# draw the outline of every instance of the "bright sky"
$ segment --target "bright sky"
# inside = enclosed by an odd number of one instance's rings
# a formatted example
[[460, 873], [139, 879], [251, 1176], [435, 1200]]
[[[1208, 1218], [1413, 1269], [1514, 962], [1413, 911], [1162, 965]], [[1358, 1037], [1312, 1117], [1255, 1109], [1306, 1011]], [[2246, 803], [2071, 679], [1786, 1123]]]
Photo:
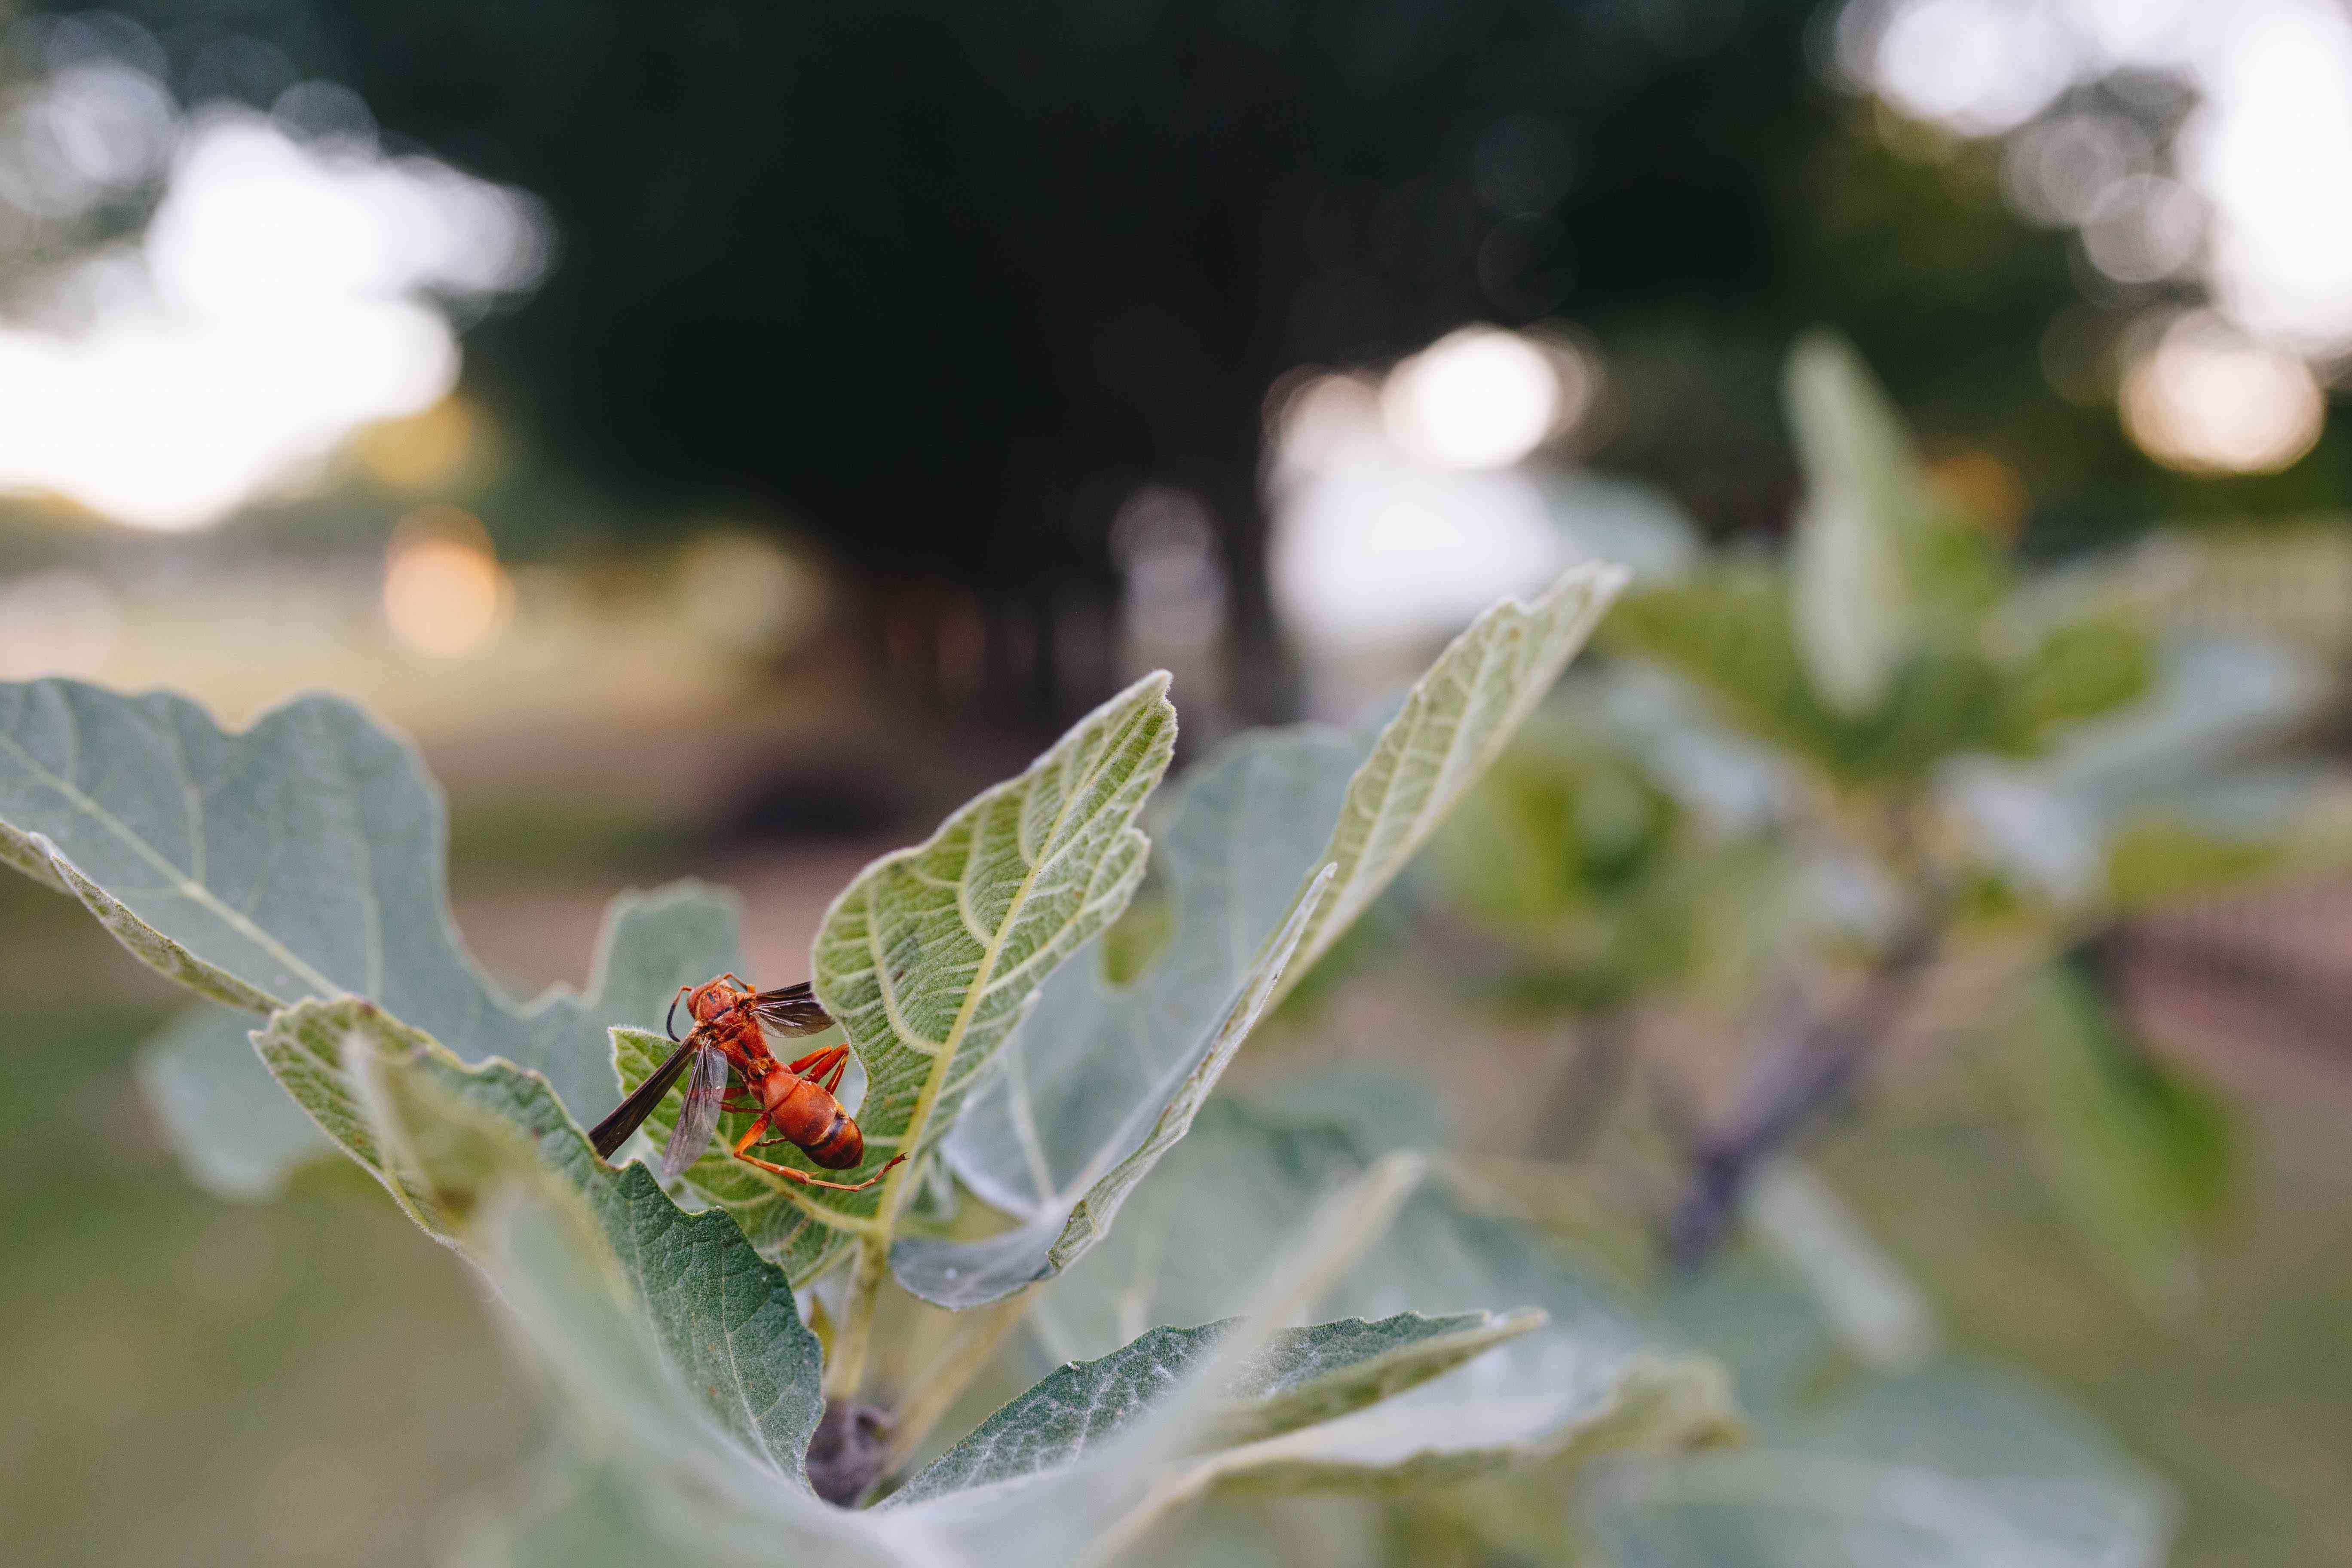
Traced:
[[2192, 87], [2200, 100], [2156, 172], [2115, 167], [2112, 181], [2137, 180], [2136, 193], [2161, 203], [2168, 184], [2182, 184], [2201, 202], [2209, 231], [2199, 264], [2225, 314], [2255, 337], [2310, 354], [2333, 356], [2352, 348], [2352, 15], [2334, 0], [1851, 0], [1836, 28], [1837, 66], [1853, 84], [1877, 91], [1912, 114], [1972, 136], [2007, 133], [2043, 112], [2069, 88], [2128, 68], [2172, 75]]
[[327, 83], [292, 88], [274, 116], [224, 102], [184, 113], [156, 79], [113, 59], [73, 64], [16, 91], [0, 132], [0, 195], [21, 209], [97, 202], [160, 179], [163, 194], [143, 235], [81, 260], [47, 289], [54, 308], [0, 324], [0, 489], [57, 492], [129, 524], [166, 531], [200, 527], [300, 476], [359, 425], [427, 408], [456, 384], [460, 352], [445, 300], [477, 300], [530, 287], [546, 264], [546, 228], [535, 202], [425, 158], [384, 158], [355, 97]]

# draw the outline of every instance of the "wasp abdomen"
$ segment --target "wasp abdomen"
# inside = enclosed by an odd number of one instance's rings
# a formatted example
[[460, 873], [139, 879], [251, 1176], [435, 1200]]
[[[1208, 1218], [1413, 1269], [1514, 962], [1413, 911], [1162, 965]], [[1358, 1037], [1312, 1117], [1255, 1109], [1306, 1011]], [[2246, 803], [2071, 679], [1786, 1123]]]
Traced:
[[827, 1169], [847, 1169], [860, 1163], [864, 1154], [862, 1133], [855, 1121], [843, 1113], [836, 1103], [828, 1124], [818, 1139], [800, 1145], [814, 1163]]
[[863, 1133], [832, 1094], [809, 1080], [781, 1072], [769, 1079], [762, 1095], [771, 1108], [771, 1125], [823, 1168], [839, 1170], [857, 1165], [864, 1157]]

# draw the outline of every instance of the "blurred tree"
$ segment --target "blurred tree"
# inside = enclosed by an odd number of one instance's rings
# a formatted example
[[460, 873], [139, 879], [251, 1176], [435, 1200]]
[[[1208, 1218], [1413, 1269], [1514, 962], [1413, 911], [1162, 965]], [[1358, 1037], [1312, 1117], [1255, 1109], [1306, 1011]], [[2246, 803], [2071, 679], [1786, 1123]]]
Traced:
[[926, 0], [830, 0], [783, 7], [697, 0], [656, 7], [566, 0], [144, 2], [131, 8], [186, 58], [210, 36], [255, 35], [360, 89], [389, 129], [549, 199], [563, 235], [559, 269], [525, 310], [477, 330], [477, 369], [542, 421], [555, 447], [651, 493], [719, 491], [793, 512], [872, 569], [961, 580], [999, 614], [1108, 592], [1107, 521], [1130, 487], [1148, 479], [1199, 491], [1222, 521], [1249, 710], [1285, 703], [1262, 575], [1256, 477], [1262, 401], [1277, 376], [1303, 363], [1360, 363], [1411, 349], [1465, 320], [1605, 313], [1612, 303], [1687, 300], [1754, 307], [1782, 279], [1779, 173], [1822, 121], [1822, 94], [1801, 63], [1806, 5], [1715, 0], [1465, 0], [1450, 5], [1334, 0], [1187, 6], [1081, 1], [980, 8]]
[[1197, 5], [1077, 0], [975, 8], [930, 0], [688, 1], [655, 7], [592, 0], [128, 0], [190, 81], [226, 39], [264, 39], [294, 72], [350, 82], [396, 135], [547, 198], [562, 232], [560, 264], [535, 299], [473, 332], [473, 372], [552, 456], [663, 508], [718, 499], [793, 518], [877, 577], [903, 623], [963, 616], [953, 639], [969, 647], [976, 597], [994, 679], [1031, 669], [1043, 707], [1067, 710], [1112, 679], [1108, 657], [1052, 645], [1055, 629], [1101, 624], [1115, 591], [1108, 522], [1141, 483], [1196, 491], [1222, 527], [1244, 713], [1273, 716], [1288, 703], [1263, 577], [1257, 464], [1267, 389], [1300, 364], [1381, 362], [1466, 321], [1570, 317], [1601, 334], [1616, 384], [1605, 462], [1669, 484], [1712, 533], [1780, 528], [1793, 481], [1770, 386], [1788, 339], [1822, 319], [1849, 330], [1964, 477], [2012, 489], [2030, 550], [2095, 541], [2167, 511], [2330, 505], [2344, 490], [2340, 439], [2284, 476], [2217, 482], [2167, 474], [2129, 447], [2105, 404], [2069, 405], [2046, 384], [2040, 346], [2081, 292], [2062, 236], [2030, 226], [2002, 205], [1993, 147], [1944, 142], [1829, 89], [1809, 63], [1837, 0], [1273, 0]]

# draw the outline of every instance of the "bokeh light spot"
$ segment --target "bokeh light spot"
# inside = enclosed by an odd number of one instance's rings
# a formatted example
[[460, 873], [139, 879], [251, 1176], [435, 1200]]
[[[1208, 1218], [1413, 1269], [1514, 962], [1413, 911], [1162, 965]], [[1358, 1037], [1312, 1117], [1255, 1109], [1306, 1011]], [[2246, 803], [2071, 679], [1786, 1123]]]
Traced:
[[497, 560], [485, 530], [476, 518], [452, 506], [421, 508], [402, 520], [388, 548], [383, 595], [386, 623], [395, 638], [407, 649], [432, 658], [459, 658], [488, 647], [512, 616], [512, 584]]
[[1528, 455], [1551, 433], [1561, 412], [1561, 387], [1550, 355], [1519, 335], [1492, 328], [1470, 327], [1453, 332], [1396, 366], [1382, 387], [1381, 406], [1388, 435], [1401, 449], [1425, 461], [1453, 468], [1506, 468]]
[[2128, 366], [2122, 384], [2121, 412], [2126, 429], [2137, 445], [2158, 462], [2188, 472], [2222, 474], [2269, 472], [2286, 468], [2308, 452], [2319, 437], [2326, 413], [2324, 395], [2305, 364], [2294, 355], [2253, 341], [2215, 314], [2200, 310], [2178, 320]]

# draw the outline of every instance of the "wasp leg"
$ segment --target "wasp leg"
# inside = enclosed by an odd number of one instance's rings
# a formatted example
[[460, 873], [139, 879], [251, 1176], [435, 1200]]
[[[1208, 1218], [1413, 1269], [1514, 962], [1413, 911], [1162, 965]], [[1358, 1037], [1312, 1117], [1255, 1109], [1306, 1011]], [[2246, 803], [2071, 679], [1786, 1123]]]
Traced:
[[904, 1160], [905, 1155], [897, 1156], [864, 1182], [854, 1184], [834, 1183], [814, 1178], [801, 1171], [772, 1163], [748, 1152], [748, 1144], [739, 1144], [734, 1151], [734, 1157], [745, 1163], [810, 1186], [845, 1192], [862, 1191], [879, 1183], [890, 1169]]
[[844, 1048], [840, 1058], [834, 1063], [831, 1071], [824, 1080], [822, 1087], [829, 1093], [835, 1092], [838, 1088], [845, 1070], [847, 1063], [847, 1051]]
[[817, 1048], [785, 1065], [785, 1071], [795, 1075], [814, 1079], [824, 1072], [836, 1054], [845, 1058], [846, 1047], [839, 1045]]
[[821, 1084], [828, 1071], [836, 1074], [849, 1062], [849, 1047], [825, 1047], [823, 1051], [811, 1051], [784, 1070], [798, 1077], [803, 1077], [814, 1084]]

